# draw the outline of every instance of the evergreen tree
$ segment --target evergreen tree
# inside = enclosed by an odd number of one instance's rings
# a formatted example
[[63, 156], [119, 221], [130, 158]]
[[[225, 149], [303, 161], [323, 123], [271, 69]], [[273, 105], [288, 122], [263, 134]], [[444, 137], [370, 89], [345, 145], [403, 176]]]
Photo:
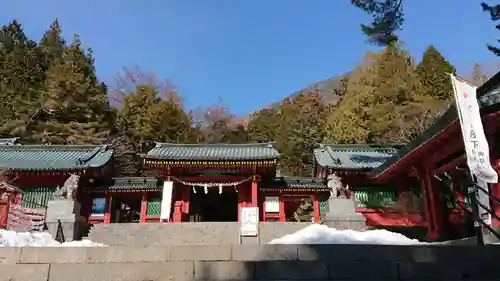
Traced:
[[[490, 16], [491, 20], [495, 22], [500, 20], [500, 4], [493, 5], [489, 5], [483, 2], [481, 5], [484, 11], [488, 13]], [[488, 44], [487, 46], [489, 50], [495, 54], [495, 55], [500, 56], [500, 48], [496, 47], [492, 45]], [[495, 25], [496, 29], [500, 30], [500, 25]], [[500, 39], [496, 41], [500, 42]]]
[[417, 72], [420, 79], [422, 95], [430, 98], [434, 100], [439, 100], [444, 101], [453, 99], [453, 91], [450, 79], [450, 74], [455, 74], [456, 70], [440, 53], [434, 46], [430, 45], [423, 54], [423, 58], [417, 67]]
[[370, 106], [368, 97], [374, 92], [373, 81], [376, 74], [374, 71], [373, 66], [376, 54], [371, 53], [367, 53], [360, 64], [352, 71], [345, 87], [345, 93], [342, 98], [329, 115], [327, 119], [327, 126], [325, 140], [332, 143], [364, 143], [368, 141], [370, 130], [364, 122], [368, 117], [365, 109]]
[[[355, 6], [363, 10], [372, 16], [372, 23], [369, 25], [361, 25], [361, 30], [368, 38], [372, 42], [379, 45], [387, 46], [399, 41], [396, 32], [400, 30], [406, 17], [403, 12], [403, 0], [351, 0], [351, 3]], [[500, 20], [500, 4], [491, 5], [483, 2], [481, 4], [483, 11], [487, 12], [493, 22]], [[500, 48], [487, 44], [488, 49], [498, 56], [500, 56]], [[500, 25], [495, 25], [496, 29], [500, 30]]]
[[478, 87], [485, 83], [489, 78], [488, 75], [483, 72], [481, 67], [479, 63], [474, 63], [473, 68], [471, 75], [471, 82]]
[[369, 142], [382, 143], [406, 143], [414, 137], [413, 127], [413, 123], [414, 118], [413, 114], [414, 108], [419, 108], [424, 105], [418, 95], [418, 90], [421, 86], [418, 76], [415, 70], [414, 62], [409, 53], [400, 46], [389, 46], [382, 50], [378, 55], [373, 66], [375, 75], [372, 84], [373, 90], [367, 100], [371, 104], [365, 111], [368, 117], [363, 121], [370, 130]]
[[158, 97], [158, 92], [153, 85], [139, 85], [134, 93], [130, 93], [124, 96], [123, 107], [118, 115], [118, 127], [123, 133], [128, 142], [133, 146], [136, 152], [145, 152], [150, 149], [155, 141], [176, 142], [185, 142], [190, 140], [193, 134], [191, 125], [192, 121], [180, 106], [169, 101], [165, 101]]
[[[18, 108], [23, 105], [28, 105], [39, 97], [39, 90], [43, 82], [43, 71], [40, 66], [40, 51], [35, 42], [30, 40], [26, 37], [20, 24], [16, 20], [0, 28], [0, 97], [2, 101], [0, 108], [1, 115], [0, 126], [3, 126], [9, 122], [20, 118]], [[7, 132], [0, 132], [4, 134]]]
[[278, 118], [278, 113], [276, 108], [265, 108], [251, 114], [250, 119], [248, 125], [248, 132], [250, 140], [257, 142], [270, 142], [275, 140], [277, 132], [278, 126], [277, 122]]
[[427, 115], [422, 117], [423, 98], [418, 96], [420, 84], [412, 58], [401, 46], [389, 46], [377, 54], [370, 53], [366, 55], [363, 63], [354, 70], [349, 80], [347, 88], [347, 95], [333, 112], [328, 119], [327, 141], [342, 143], [406, 143], [422, 130], [422, 124], [416, 124], [416, 120], [422, 119], [427, 120]]
[[108, 102], [106, 94], [100, 83], [96, 81], [94, 68], [87, 54], [82, 48], [79, 38], [75, 36], [73, 42], [65, 48], [61, 60], [57, 60], [50, 66], [45, 75], [45, 82], [39, 99], [35, 100], [32, 104], [19, 108], [21, 118], [10, 123], [6, 126], [10, 131], [10, 135], [18, 136], [25, 140], [39, 143], [62, 144], [103, 143], [108, 137], [113, 125], [113, 115]]
[[326, 104], [318, 93], [307, 91], [291, 99], [286, 100], [281, 104], [280, 108], [276, 138], [276, 145], [281, 154], [280, 168], [282, 173], [297, 176], [310, 176], [313, 165], [313, 159], [312, 150], [317, 144], [322, 142], [325, 134], [326, 118], [330, 110], [330, 106]]
[[66, 42], [62, 35], [62, 29], [58, 19], [56, 19], [50, 26], [48, 30], [45, 32], [40, 41], [39, 46], [43, 54], [43, 59], [41, 62], [42, 68], [46, 71], [51, 66], [62, 62], [64, 53], [66, 48]]

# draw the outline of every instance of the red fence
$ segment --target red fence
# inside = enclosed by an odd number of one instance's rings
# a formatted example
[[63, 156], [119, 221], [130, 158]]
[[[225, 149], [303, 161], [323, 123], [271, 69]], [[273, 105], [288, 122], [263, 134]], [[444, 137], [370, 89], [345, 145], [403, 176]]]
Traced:
[[11, 203], [9, 207], [9, 212], [8, 216], [7, 229], [19, 231], [43, 231], [45, 222], [46, 206], [40, 206], [40, 209], [30, 209], [21, 207], [20, 204]]

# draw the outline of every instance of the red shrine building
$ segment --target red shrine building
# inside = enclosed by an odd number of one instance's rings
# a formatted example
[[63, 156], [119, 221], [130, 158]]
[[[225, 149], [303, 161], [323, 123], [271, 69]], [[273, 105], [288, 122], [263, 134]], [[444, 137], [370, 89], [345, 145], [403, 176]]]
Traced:
[[285, 222], [298, 207], [299, 203], [305, 200], [311, 201], [313, 215], [312, 220], [319, 221], [329, 194], [325, 181], [321, 179], [309, 178], [295, 178], [277, 177], [279, 154], [273, 143], [225, 144], [183, 144], [157, 143], [156, 147], [143, 156], [145, 168], [155, 170], [158, 178], [162, 183], [162, 204], [160, 209], [167, 210], [160, 219], [175, 222], [196, 221], [239, 221], [241, 208], [250, 207], [259, 207], [259, 221], [280, 221]]
[[[54, 193], [57, 187], [61, 187], [71, 174], [79, 175], [79, 185], [83, 187], [102, 181], [112, 172], [112, 159], [113, 151], [106, 146], [84, 145], [19, 145], [16, 138], [10, 139], [0, 139], [0, 167], [2, 171], [0, 186], [1, 203], [0, 221], [3, 227], [9, 227], [8, 221], [17, 225], [10, 225], [11, 229], [18, 226], [30, 228], [34, 221], [18, 221], [27, 219], [22, 217], [44, 217], [48, 201], [54, 198]], [[87, 211], [86, 204], [83, 204], [82, 215]], [[81, 194], [77, 194], [77, 198], [82, 198]]]
[[398, 196], [404, 193], [412, 203], [417, 203], [421, 200], [420, 189], [413, 186], [400, 185], [396, 184], [382, 184], [373, 179], [372, 175], [372, 171], [386, 162], [397, 153], [401, 146], [365, 145], [355, 145], [347, 144], [343, 145], [333, 144], [320, 144], [318, 148], [314, 149], [315, 162], [314, 171], [316, 178], [327, 178], [331, 175], [335, 175], [339, 177], [343, 185], [349, 189], [352, 201], [354, 200], [357, 212], [362, 213], [366, 218], [367, 225], [374, 227], [425, 227], [424, 223], [421, 218], [415, 210], [405, 210], [401, 204], [402, 200]]
[[[422, 200], [421, 215], [427, 229], [427, 237], [432, 240], [439, 237], [454, 238], [453, 235], [470, 236], [473, 223], [471, 216], [470, 202], [467, 195], [467, 188], [472, 185], [468, 170], [462, 134], [455, 106], [451, 106], [434, 124], [372, 172], [372, 179], [381, 184], [397, 184], [398, 186], [419, 187]], [[500, 73], [497, 74], [477, 89], [477, 96], [485, 134], [489, 144], [491, 161], [498, 174], [500, 171], [500, 147], [497, 141], [500, 137]], [[496, 215], [491, 216], [491, 225], [499, 228], [500, 206], [497, 200], [490, 198], [489, 207]], [[488, 189], [493, 197], [500, 198], [500, 184], [489, 184]]]

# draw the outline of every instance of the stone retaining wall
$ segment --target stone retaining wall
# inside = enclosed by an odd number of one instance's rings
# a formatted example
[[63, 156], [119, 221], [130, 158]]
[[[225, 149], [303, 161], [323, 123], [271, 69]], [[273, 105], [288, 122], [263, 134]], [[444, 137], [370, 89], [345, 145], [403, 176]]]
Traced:
[[500, 280], [500, 247], [494, 246], [479, 247], [467, 246], [372, 246], [350, 245], [199, 245], [197, 246], [139, 247], [65, 248], [0, 248], [0, 280], [51, 281], [105, 281], [109, 280], [132, 281], [142, 281], [233, 280], [348, 280], [363, 281], [378, 280], [383, 281], [420, 280]]

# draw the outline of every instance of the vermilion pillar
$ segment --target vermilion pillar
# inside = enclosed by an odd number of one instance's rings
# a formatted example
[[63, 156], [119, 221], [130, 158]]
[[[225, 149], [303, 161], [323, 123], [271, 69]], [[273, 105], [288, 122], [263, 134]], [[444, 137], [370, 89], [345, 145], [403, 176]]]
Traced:
[[142, 196], [141, 204], [140, 215], [140, 223], [144, 223], [146, 222], [147, 210], [147, 196], [145, 192]]
[[258, 207], [258, 184], [256, 179], [254, 178], [251, 184], [251, 207]]
[[108, 224], [110, 223], [111, 215], [112, 197], [110, 194], [106, 194], [106, 206], [104, 218], [104, 224]]
[[[495, 183], [497, 184], [490, 184], [490, 192], [492, 197], [498, 199], [500, 199], [500, 183]], [[500, 204], [495, 200], [491, 200], [491, 209], [496, 216], [500, 218]], [[492, 224], [493, 227], [500, 227], [500, 222], [495, 216], [491, 216]], [[494, 163], [494, 168], [497, 173], [500, 174], [500, 159], [497, 159]]]
[[285, 206], [283, 198], [280, 195], [280, 202], [279, 200], [280, 208], [279, 214], [280, 216], [280, 221], [282, 222], [286, 222]]
[[[428, 236], [436, 236], [435, 232], [435, 228], [434, 219], [432, 212], [432, 206], [430, 202], [430, 197], [427, 186], [428, 183], [425, 179], [424, 173], [421, 171], [419, 171], [419, 176], [424, 206], [426, 219], [428, 227]], [[428, 237], [431, 238], [433, 237]]]
[[314, 222], [316, 223], [320, 221], [320, 208], [319, 203], [318, 196], [313, 196], [313, 206], [314, 218]]

